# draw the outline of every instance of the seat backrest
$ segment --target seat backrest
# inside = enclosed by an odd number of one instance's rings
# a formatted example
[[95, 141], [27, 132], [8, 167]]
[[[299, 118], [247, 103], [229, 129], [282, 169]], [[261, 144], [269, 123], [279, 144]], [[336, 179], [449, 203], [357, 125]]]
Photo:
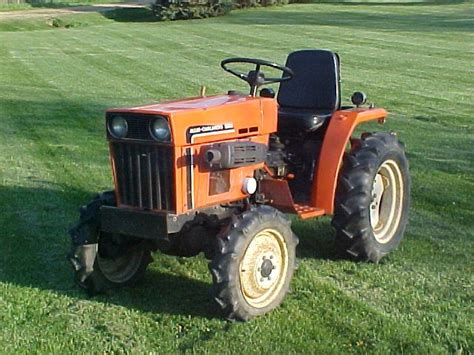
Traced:
[[280, 106], [300, 109], [315, 110], [337, 110], [340, 106], [340, 64], [338, 54], [325, 50], [301, 50], [290, 53], [285, 65], [293, 70], [294, 74], [293, 79], [281, 83], [279, 88], [277, 100]]

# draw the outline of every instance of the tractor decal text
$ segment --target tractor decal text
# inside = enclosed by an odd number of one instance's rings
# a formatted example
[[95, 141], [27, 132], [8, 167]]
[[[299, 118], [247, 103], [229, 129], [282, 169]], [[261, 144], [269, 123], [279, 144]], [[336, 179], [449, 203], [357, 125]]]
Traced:
[[187, 143], [193, 143], [194, 139], [197, 137], [220, 134], [231, 133], [235, 132], [233, 123], [222, 123], [224, 124], [206, 125], [189, 127], [186, 134], [186, 139]]

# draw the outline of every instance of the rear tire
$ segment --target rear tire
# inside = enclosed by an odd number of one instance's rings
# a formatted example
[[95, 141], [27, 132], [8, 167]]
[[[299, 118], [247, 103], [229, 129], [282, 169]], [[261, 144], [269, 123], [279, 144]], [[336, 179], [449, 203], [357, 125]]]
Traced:
[[232, 320], [246, 321], [256, 316], [262, 315], [272, 310], [280, 305], [288, 291], [290, 282], [295, 268], [296, 257], [295, 252], [298, 240], [289, 227], [291, 223], [283, 213], [269, 206], [259, 206], [243, 213], [233, 219], [225, 233], [218, 237], [218, 247], [214, 258], [209, 265], [213, 280], [213, 285], [211, 292], [214, 300], [226, 318]]
[[87, 205], [82, 207], [80, 219], [69, 232], [72, 238], [72, 244], [71, 251], [68, 257], [74, 269], [76, 283], [91, 295], [105, 292], [110, 289], [127, 286], [131, 286], [142, 278], [148, 265], [152, 260], [150, 250], [146, 248], [145, 242], [137, 238], [109, 234], [100, 232], [100, 207], [104, 205], [115, 206], [115, 200], [113, 191], [108, 191], [99, 195]]
[[362, 260], [377, 262], [397, 247], [403, 237], [408, 219], [411, 181], [403, 145], [398, 140], [394, 134], [382, 133], [364, 134], [354, 148], [345, 156], [336, 191], [335, 211], [332, 223], [336, 230], [336, 247], [340, 253]]

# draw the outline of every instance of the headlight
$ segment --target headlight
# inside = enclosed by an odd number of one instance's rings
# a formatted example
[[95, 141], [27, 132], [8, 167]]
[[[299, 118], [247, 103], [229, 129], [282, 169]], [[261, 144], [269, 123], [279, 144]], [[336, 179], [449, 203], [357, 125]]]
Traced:
[[123, 117], [117, 116], [116, 115], [109, 123], [109, 131], [113, 137], [118, 138], [124, 138], [127, 134], [128, 130], [128, 126], [127, 122]]
[[162, 117], [158, 117], [151, 123], [150, 130], [152, 135], [155, 140], [163, 142], [170, 142], [171, 134], [169, 126], [167, 119], [166, 119]]

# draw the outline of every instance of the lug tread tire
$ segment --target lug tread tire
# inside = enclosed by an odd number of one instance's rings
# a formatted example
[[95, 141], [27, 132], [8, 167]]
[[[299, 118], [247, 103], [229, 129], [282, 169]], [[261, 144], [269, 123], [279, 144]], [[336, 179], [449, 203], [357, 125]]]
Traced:
[[[296, 265], [296, 247], [298, 243], [298, 239], [291, 229], [291, 222], [283, 213], [269, 206], [262, 205], [251, 209], [233, 218], [226, 230], [218, 236], [218, 246], [215, 257], [208, 265], [212, 276], [213, 284], [210, 291], [213, 300], [222, 314], [230, 321], [247, 321], [252, 318], [266, 313], [280, 305], [289, 289], [289, 285]], [[278, 228], [286, 243], [288, 252], [288, 269], [285, 281], [277, 297], [268, 305], [262, 308], [255, 308], [248, 304], [243, 297], [241, 290], [238, 270], [241, 258], [254, 235], [267, 227]]]
[[[408, 210], [410, 202], [410, 189], [411, 181], [408, 169], [408, 162], [406, 158], [403, 145], [393, 133], [373, 133], [371, 134], [363, 134], [355, 149], [345, 154], [337, 188], [335, 202], [335, 209], [332, 224], [336, 231], [336, 237], [335, 241], [337, 252], [342, 256], [349, 256], [357, 260], [370, 261], [378, 263], [380, 259], [397, 247], [403, 236], [408, 220]], [[378, 243], [373, 234], [369, 214], [369, 206], [371, 201], [372, 185], [374, 179], [380, 166], [387, 159], [394, 159], [401, 171], [404, 185], [403, 211], [397, 230], [391, 240], [385, 244]]]
[[72, 239], [71, 253], [67, 256], [73, 266], [75, 282], [91, 296], [108, 291], [115, 288], [132, 286], [142, 278], [148, 266], [153, 260], [149, 250], [144, 250], [140, 265], [132, 277], [125, 282], [119, 283], [112, 282], [106, 278], [100, 269], [96, 256], [92, 266], [87, 264], [86, 260], [80, 257], [82, 248], [88, 245], [97, 244], [100, 237], [100, 206], [116, 206], [114, 191], [107, 191], [95, 196], [93, 200], [80, 208], [80, 217], [77, 223], [70, 229], [69, 233]]

